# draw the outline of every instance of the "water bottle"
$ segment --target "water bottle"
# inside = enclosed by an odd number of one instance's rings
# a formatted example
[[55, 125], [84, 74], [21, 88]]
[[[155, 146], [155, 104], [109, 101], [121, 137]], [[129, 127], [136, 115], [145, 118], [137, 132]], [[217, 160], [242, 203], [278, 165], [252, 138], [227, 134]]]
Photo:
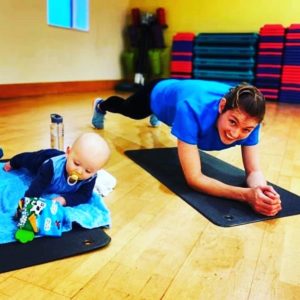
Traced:
[[51, 114], [50, 117], [51, 117], [50, 132], [50, 140], [51, 148], [52, 148], [64, 151], [64, 130], [63, 117], [57, 114]]

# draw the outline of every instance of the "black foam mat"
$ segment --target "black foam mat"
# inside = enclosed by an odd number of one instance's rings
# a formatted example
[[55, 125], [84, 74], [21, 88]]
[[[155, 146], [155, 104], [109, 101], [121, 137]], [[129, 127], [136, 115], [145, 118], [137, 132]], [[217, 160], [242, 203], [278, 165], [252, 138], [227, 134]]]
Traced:
[[[237, 201], [210, 196], [193, 190], [186, 184], [183, 173], [180, 166], [177, 153], [177, 148], [156, 148], [154, 149], [147, 149], [131, 150], [125, 151], [126, 155], [156, 178], [181, 198], [213, 223], [219, 226], [226, 227], [241, 225], [271, 219], [285, 217], [300, 214], [300, 197], [274, 184], [270, 183], [280, 195], [283, 209], [274, 217], [269, 217], [256, 213], [248, 204]], [[212, 177], [228, 184], [239, 186], [245, 186], [245, 175], [244, 171], [229, 164], [204, 152], [200, 151], [202, 168], [202, 172], [208, 176]]]
[[75, 225], [71, 231], [63, 233], [61, 237], [44, 237], [36, 238], [31, 242], [24, 244], [17, 242], [13, 242], [0, 245], [0, 273], [19, 269], [52, 261], [92, 251], [104, 247], [110, 243], [111, 239], [101, 228], [89, 229], [85, 229], [79, 226]]

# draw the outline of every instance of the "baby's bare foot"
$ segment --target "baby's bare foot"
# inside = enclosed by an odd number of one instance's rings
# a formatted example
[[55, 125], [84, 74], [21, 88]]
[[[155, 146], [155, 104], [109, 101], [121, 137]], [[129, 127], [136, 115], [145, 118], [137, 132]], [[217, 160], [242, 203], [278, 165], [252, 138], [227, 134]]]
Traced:
[[6, 162], [3, 167], [3, 169], [7, 172], [9, 172], [12, 168], [10, 164], [10, 162]]

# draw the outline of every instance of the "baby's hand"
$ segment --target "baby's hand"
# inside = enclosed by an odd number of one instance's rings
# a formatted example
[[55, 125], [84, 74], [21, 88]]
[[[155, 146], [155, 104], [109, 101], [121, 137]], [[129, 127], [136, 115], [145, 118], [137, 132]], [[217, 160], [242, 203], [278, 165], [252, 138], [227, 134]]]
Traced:
[[67, 205], [66, 204], [66, 201], [64, 197], [59, 196], [52, 199], [53, 200], [58, 202], [63, 206]]
[[3, 169], [7, 172], [9, 172], [12, 168], [9, 161], [5, 163], [3, 167]]

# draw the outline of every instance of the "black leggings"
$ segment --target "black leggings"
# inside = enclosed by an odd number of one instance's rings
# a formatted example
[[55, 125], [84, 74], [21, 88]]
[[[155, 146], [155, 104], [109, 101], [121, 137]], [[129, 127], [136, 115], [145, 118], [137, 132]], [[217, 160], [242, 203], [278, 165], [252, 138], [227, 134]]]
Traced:
[[106, 111], [114, 113], [118, 113], [133, 119], [142, 119], [147, 117], [151, 115], [152, 113], [150, 105], [150, 99], [151, 93], [154, 87], [157, 83], [164, 79], [158, 79], [150, 82], [144, 86], [143, 86], [136, 92], [132, 95], [125, 99], [119, 96], [112, 96], [108, 98], [100, 104], [101, 111], [106, 112]]

